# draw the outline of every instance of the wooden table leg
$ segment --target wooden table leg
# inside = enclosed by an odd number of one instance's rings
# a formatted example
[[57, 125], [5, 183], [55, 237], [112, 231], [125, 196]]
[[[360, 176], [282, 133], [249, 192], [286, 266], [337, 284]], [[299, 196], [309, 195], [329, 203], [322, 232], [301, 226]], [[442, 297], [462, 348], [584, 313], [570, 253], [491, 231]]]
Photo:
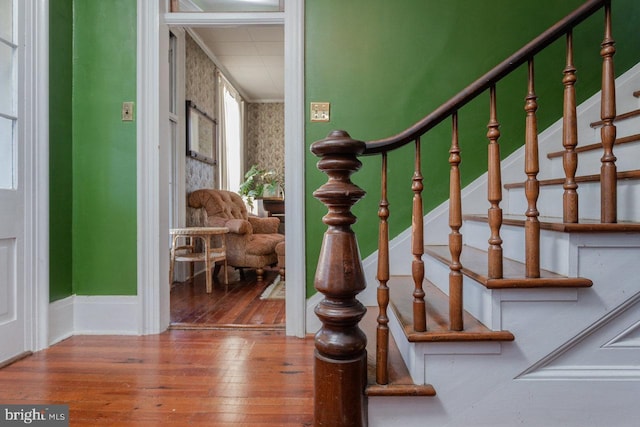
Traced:
[[205, 259], [206, 289], [207, 294], [212, 292], [212, 273], [211, 269], [210, 248], [210, 242], [211, 236], [206, 236], [203, 238], [204, 242]]

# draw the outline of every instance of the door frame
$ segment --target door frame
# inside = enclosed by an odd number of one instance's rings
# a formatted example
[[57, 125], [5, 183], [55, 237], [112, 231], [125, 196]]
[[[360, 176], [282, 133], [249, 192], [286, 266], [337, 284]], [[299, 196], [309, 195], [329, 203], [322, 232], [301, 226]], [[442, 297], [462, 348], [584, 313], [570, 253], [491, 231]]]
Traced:
[[165, 60], [168, 49], [168, 26], [191, 26], [274, 24], [283, 24], [285, 31], [285, 179], [287, 187], [286, 209], [287, 215], [285, 238], [287, 249], [287, 281], [296, 285], [286, 287], [286, 334], [304, 338], [306, 331], [306, 298], [304, 220], [304, 163], [305, 155], [304, 132], [304, 0], [288, 0], [284, 13], [167, 13], [167, 0], [138, 0], [137, 99], [138, 106], [137, 141], [138, 296], [140, 334], [160, 333], [169, 326], [168, 247], [165, 243], [169, 228], [168, 221], [169, 203], [168, 186], [170, 150], [166, 113], [168, 109], [168, 66]]

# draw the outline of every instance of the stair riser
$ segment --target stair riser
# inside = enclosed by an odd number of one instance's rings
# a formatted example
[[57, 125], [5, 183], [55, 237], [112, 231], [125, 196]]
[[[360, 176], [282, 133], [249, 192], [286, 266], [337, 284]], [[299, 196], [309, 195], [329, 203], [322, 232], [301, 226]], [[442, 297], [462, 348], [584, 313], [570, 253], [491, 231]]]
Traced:
[[[618, 221], [640, 221], [640, 186], [636, 180], [620, 180], [617, 186], [617, 199]], [[600, 183], [579, 183], [578, 193], [579, 197], [578, 208], [580, 218], [600, 220]], [[542, 186], [537, 205], [541, 216], [554, 217], [563, 217], [563, 190], [562, 186]], [[506, 195], [503, 209], [505, 214], [523, 215], [527, 209], [527, 203], [523, 188], [510, 189]], [[640, 158], [640, 152], [634, 158]]]
[[[482, 285], [474, 280], [464, 276], [463, 279], [463, 298], [465, 309], [489, 328], [494, 329], [500, 328], [494, 328], [495, 320], [494, 315], [495, 315], [493, 295], [493, 291], [487, 289]], [[425, 268], [425, 277], [434, 284], [446, 294], [449, 294], [449, 267], [441, 262], [429, 256], [424, 256]]]
[[[568, 275], [570, 271], [569, 249], [570, 239], [568, 234], [546, 230], [541, 230], [540, 237], [540, 268], [564, 275]], [[516, 226], [503, 225], [500, 230], [500, 235], [503, 241], [503, 256], [520, 262], [525, 262], [525, 255], [524, 228]], [[476, 221], [465, 221], [462, 230], [464, 244], [473, 247], [483, 250], [487, 250], [490, 230], [487, 223]]]
[[[640, 155], [640, 141], [613, 146], [613, 150], [616, 157], [616, 166], [618, 171], [638, 170], [638, 164], [637, 160]], [[599, 174], [601, 166], [601, 159], [603, 155], [603, 149], [583, 152], [578, 154], [578, 166], [576, 176], [581, 176]], [[542, 169], [538, 176], [538, 180], [556, 178], [565, 176], [562, 157], [555, 157], [547, 160], [546, 155], [540, 160]], [[579, 146], [594, 143], [600, 141], [599, 130], [596, 137], [581, 141]], [[635, 134], [640, 133], [640, 119], [633, 124], [635, 130]], [[563, 148], [559, 147], [556, 149], [560, 150]], [[542, 163], [549, 163], [543, 166]], [[623, 135], [618, 135], [619, 138]], [[525, 176], [523, 171], [523, 178]]]
[[[463, 301], [464, 309], [490, 328], [494, 330], [506, 329], [502, 323], [501, 304], [505, 301], [538, 301], [542, 298], [546, 301], [575, 301], [577, 297], [577, 289], [489, 289], [473, 279], [464, 275], [463, 282]], [[429, 256], [425, 256], [425, 277], [446, 294], [449, 294], [449, 266]]]

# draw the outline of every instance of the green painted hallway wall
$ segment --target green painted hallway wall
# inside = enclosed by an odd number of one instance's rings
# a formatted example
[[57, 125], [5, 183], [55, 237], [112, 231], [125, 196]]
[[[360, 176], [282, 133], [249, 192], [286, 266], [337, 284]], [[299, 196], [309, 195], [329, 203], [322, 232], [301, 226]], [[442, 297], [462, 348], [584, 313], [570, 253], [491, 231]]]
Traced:
[[[50, 111], [51, 225], [50, 253], [52, 301], [71, 295], [136, 295], [136, 196], [136, 123], [119, 120], [122, 101], [136, 101], [136, 0], [57, 0], [51, 3], [50, 79], [51, 87]], [[577, 6], [582, 0], [524, 2], [455, 0], [403, 0], [395, 3], [384, 0], [305, 1], [305, 106], [311, 101], [331, 101], [332, 121], [326, 124], [305, 122], [305, 146], [324, 137], [333, 129], [346, 129], [354, 138], [366, 140], [386, 137], [407, 128]], [[487, 97], [483, 97], [460, 113], [463, 180], [466, 184], [482, 173], [486, 150]], [[320, 219], [327, 211], [311, 195], [327, 178], [316, 169], [317, 158], [308, 152], [305, 165], [307, 294], [315, 293], [312, 283], [324, 227]], [[449, 124], [438, 127], [426, 142], [428, 148], [423, 150], [425, 183], [425, 212], [447, 199]], [[525, 72], [519, 72], [498, 87], [503, 157], [520, 145], [524, 118]], [[356, 207], [358, 240], [363, 257], [376, 250], [379, 159], [366, 158], [362, 169], [353, 179], [369, 193]], [[540, 129], [559, 118], [564, 43], [557, 43], [552, 50], [556, 55], [542, 55], [537, 60]], [[411, 169], [405, 167], [412, 150], [404, 149], [390, 156], [391, 232], [393, 237], [410, 225]], [[640, 4], [633, 0], [614, 0], [614, 37], [617, 41], [616, 70], [619, 75], [640, 57], [640, 41], [627, 16], [640, 13]], [[581, 30], [576, 35], [579, 97], [583, 100], [597, 90], [602, 33], [589, 37]], [[602, 17], [599, 13], [587, 26], [602, 28]]]
[[136, 101], [136, 0], [117, 0], [103, 1], [81, 0], [65, 1], [52, 2], [50, 18], [52, 36], [50, 53], [51, 125], [50, 149], [51, 153], [51, 237], [50, 242], [51, 262], [51, 301], [73, 294], [84, 295], [135, 295], [137, 286], [136, 237], [136, 122], [122, 122], [120, 114], [122, 101]]
[[[352, 138], [366, 141], [389, 137], [411, 126], [580, 5], [582, 0], [563, 1], [547, 0], [514, 2], [509, 0], [474, 1], [470, 0], [405, 0], [394, 2], [383, 0], [324, 0], [306, 2], [305, 89], [306, 105], [314, 101], [331, 103], [331, 123], [311, 123], [307, 114], [305, 134], [307, 148], [336, 128], [348, 131]], [[459, 112], [463, 186], [486, 171], [487, 150], [488, 94], [484, 94]], [[424, 213], [448, 199], [448, 152], [451, 141], [450, 120], [432, 130], [423, 140], [421, 156], [424, 179]], [[539, 100], [538, 118], [540, 132], [561, 116], [565, 41], [561, 39], [536, 58], [536, 90]], [[524, 99], [526, 95], [526, 67], [521, 67], [516, 73], [498, 84], [498, 119], [501, 125], [501, 153], [504, 158], [524, 143]], [[364, 165], [351, 179], [368, 193], [353, 209], [358, 221], [354, 226], [363, 258], [375, 251], [377, 243], [380, 158], [360, 158]], [[603, 13], [599, 12], [578, 29], [574, 37], [578, 82], [576, 87], [580, 101], [598, 91], [601, 65], [600, 46], [603, 36]], [[390, 234], [396, 236], [411, 225], [411, 180], [413, 172], [413, 144], [389, 154]], [[327, 209], [311, 196], [327, 177], [316, 169], [317, 158], [307, 151], [306, 171], [307, 294], [315, 293], [313, 280], [325, 226], [321, 220]], [[640, 39], [628, 16], [640, 14], [640, 3], [634, 0], [617, 0], [613, 3], [613, 28], [618, 50], [615, 59], [618, 76], [640, 59]]]

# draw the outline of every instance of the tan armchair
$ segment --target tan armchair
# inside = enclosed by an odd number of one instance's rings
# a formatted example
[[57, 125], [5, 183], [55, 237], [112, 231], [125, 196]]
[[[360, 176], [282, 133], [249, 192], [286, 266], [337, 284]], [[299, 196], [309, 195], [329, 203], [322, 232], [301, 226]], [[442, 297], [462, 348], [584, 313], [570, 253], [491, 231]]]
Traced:
[[250, 216], [242, 199], [237, 193], [221, 190], [201, 189], [191, 193], [188, 200], [189, 206], [193, 208], [204, 208], [206, 212], [206, 226], [223, 226], [228, 228], [229, 232], [226, 236], [227, 264], [237, 268], [255, 268], [258, 281], [263, 280], [264, 267], [276, 264], [278, 259], [275, 249], [277, 244], [284, 241], [284, 235], [277, 233], [280, 220], [271, 216], [267, 218]]

